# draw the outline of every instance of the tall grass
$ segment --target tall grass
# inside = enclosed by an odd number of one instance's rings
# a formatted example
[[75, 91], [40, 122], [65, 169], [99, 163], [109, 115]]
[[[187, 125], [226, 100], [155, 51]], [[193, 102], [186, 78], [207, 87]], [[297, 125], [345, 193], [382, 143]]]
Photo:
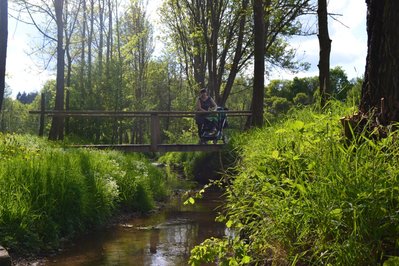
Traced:
[[165, 181], [161, 172], [139, 156], [126, 156], [116, 152], [75, 149], [66, 149], [31, 136], [9, 135], [0, 135], [0, 243], [17, 252], [36, 252], [57, 247], [61, 238], [72, 236], [89, 228], [98, 227], [102, 225], [120, 208], [136, 211], [146, 211], [152, 208], [155, 200], [165, 197], [166, 193]]
[[321, 114], [308, 108], [291, 113], [286, 120], [260, 130], [255, 130], [241, 136], [236, 142], [242, 155], [241, 161], [235, 168], [238, 174], [231, 178], [232, 186], [227, 191], [228, 200], [226, 214], [221, 219], [236, 233], [236, 237], [228, 239], [208, 240], [193, 250], [191, 260], [193, 265], [217, 259], [222, 262], [243, 264], [250, 263], [261, 265], [269, 264], [280, 265], [377, 265], [392, 256], [398, 255], [397, 240], [399, 236], [399, 205], [399, 146], [396, 132], [390, 134], [387, 138], [379, 140], [368, 139], [363, 133], [350, 143], [342, 139], [339, 115], [346, 112], [337, 104], [329, 114]]

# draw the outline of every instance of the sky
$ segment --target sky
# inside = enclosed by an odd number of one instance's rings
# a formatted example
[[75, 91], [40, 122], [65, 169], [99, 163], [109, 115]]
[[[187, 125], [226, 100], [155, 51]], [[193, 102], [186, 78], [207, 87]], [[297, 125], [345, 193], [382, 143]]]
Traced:
[[[330, 69], [340, 65], [346, 73], [349, 79], [364, 76], [367, 51], [367, 43], [366, 20], [367, 7], [364, 0], [329, 0], [328, 12], [332, 14], [339, 14], [332, 19], [330, 16], [328, 21], [329, 31], [329, 35], [331, 40]], [[311, 67], [307, 72], [301, 72], [296, 74], [288, 73], [284, 70], [274, 71], [271, 78], [292, 78], [292, 75], [300, 77], [311, 76], [318, 76], [318, 70], [317, 66], [319, 59], [319, 45], [317, 36], [301, 37], [293, 40], [292, 46], [297, 49], [297, 57], [303, 61], [310, 63]]]
[[[349, 79], [361, 77], [364, 73], [367, 49], [366, 18], [366, 5], [364, 0], [329, 0], [328, 13], [339, 14], [339, 16], [334, 16], [335, 19], [329, 18], [329, 32], [332, 43], [330, 59], [330, 67], [341, 66], [346, 73]], [[10, 87], [12, 92], [11, 94], [14, 99], [19, 92], [35, 92], [40, 90], [46, 81], [55, 77], [54, 69], [44, 70], [43, 63], [32, 55], [32, 38], [39, 36], [39, 34], [35, 28], [16, 21], [10, 17], [9, 24], [8, 45], [6, 69], [7, 73], [6, 82]], [[308, 71], [293, 74], [283, 70], [274, 70], [266, 80], [266, 84], [271, 79], [290, 79], [296, 76], [301, 77], [318, 75], [319, 46], [317, 36], [299, 37], [292, 40], [292, 46], [297, 49], [297, 57], [305, 62], [309, 62], [311, 67]], [[149, 3], [148, 13], [154, 24], [158, 23], [157, 7], [161, 1], [150, 0]], [[156, 46], [161, 47], [160, 43]]]

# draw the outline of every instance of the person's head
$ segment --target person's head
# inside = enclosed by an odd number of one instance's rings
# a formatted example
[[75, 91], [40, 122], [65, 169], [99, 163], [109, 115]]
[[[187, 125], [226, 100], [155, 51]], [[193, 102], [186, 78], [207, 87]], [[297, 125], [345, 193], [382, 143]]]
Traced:
[[201, 96], [206, 96], [207, 94], [207, 89], [206, 88], [202, 88], [200, 91], [200, 96], [203, 97]]

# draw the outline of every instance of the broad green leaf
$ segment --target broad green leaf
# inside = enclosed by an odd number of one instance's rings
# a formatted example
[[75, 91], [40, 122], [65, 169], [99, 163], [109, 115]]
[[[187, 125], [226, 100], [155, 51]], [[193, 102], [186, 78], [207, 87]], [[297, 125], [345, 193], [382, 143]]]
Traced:
[[335, 209], [331, 211], [330, 212], [331, 215], [337, 219], [341, 219], [342, 217], [342, 209], [340, 208], [336, 208], [338, 209]]
[[300, 121], [301, 120], [298, 120], [294, 121], [291, 125], [290, 123], [290, 128], [294, 130], [298, 130], [299, 131], [304, 129], [304, 124], [305, 126], [304, 122]]
[[241, 261], [241, 263], [245, 263], [244, 264], [250, 263], [251, 259], [252, 258], [248, 256], [244, 256]]
[[272, 158], [277, 159], [279, 159], [279, 151], [278, 150], [274, 150], [272, 153]]
[[186, 205], [191, 204], [191, 205], [195, 203], [195, 199], [191, 197], [187, 199], [184, 203], [184, 205]]
[[233, 226], [233, 222], [234, 221], [230, 220], [226, 222], [226, 226], [227, 228], [231, 228], [232, 224]]

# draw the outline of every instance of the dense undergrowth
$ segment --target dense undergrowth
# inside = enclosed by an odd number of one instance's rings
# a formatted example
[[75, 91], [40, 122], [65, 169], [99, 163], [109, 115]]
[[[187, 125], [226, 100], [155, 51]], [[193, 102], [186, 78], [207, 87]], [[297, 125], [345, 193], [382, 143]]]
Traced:
[[15, 252], [22, 253], [35, 253], [53, 249], [59, 246], [60, 240], [71, 237], [80, 232], [102, 226], [118, 211], [122, 210], [137, 211], [147, 211], [154, 207], [154, 201], [164, 199], [167, 193], [166, 182], [164, 175], [143, 157], [138, 155], [126, 155], [116, 152], [79, 149], [67, 149], [38, 138], [27, 135], [0, 135], [0, 244]]
[[225, 222], [227, 227], [231, 229], [231, 235], [223, 239], [211, 238], [193, 249], [190, 261], [191, 265], [200, 265], [204, 262], [218, 261], [220, 265], [375, 265], [397, 261], [399, 250], [397, 244], [399, 237], [399, 147], [397, 132], [392, 133], [386, 138], [375, 140], [370, 139], [364, 134], [359, 134], [353, 141], [344, 140], [342, 136], [342, 128], [339, 121], [340, 116], [352, 112], [334, 103], [329, 113], [321, 113], [308, 108], [294, 111], [283, 121], [243, 134], [234, 140], [242, 160], [234, 167], [235, 175], [229, 177], [230, 186], [226, 188], [227, 200], [225, 213], [219, 219]]
[[228, 143], [224, 149], [220, 152], [170, 152], [165, 154], [158, 158], [158, 161], [166, 164], [178, 172], [181, 172], [182, 176], [201, 184], [207, 184], [212, 180], [219, 179], [224, 171], [234, 164], [238, 156], [232, 145]]

